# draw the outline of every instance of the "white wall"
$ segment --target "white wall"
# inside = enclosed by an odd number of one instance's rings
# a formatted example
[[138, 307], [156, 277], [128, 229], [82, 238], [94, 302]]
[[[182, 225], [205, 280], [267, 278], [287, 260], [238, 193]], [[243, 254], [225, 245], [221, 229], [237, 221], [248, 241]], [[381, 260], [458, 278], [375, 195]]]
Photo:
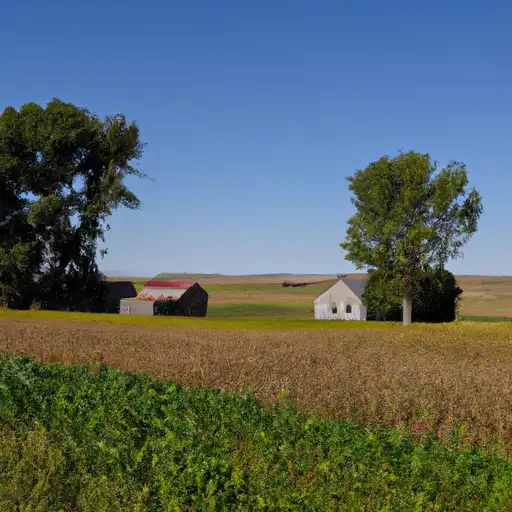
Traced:
[[153, 316], [153, 308], [154, 302], [134, 299], [122, 299], [120, 302], [119, 314], [138, 315], [146, 315]]
[[[339, 281], [323, 294], [316, 299], [314, 303], [314, 309], [315, 319], [322, 320], [366, 320], [366, 308], [361, 301], [342, 281]], [[346, 309], [349, 304], [351, 307], [351, 312], [347, 313]], [[336, 308], [336, 312], [333, 312], [333, 304]]]

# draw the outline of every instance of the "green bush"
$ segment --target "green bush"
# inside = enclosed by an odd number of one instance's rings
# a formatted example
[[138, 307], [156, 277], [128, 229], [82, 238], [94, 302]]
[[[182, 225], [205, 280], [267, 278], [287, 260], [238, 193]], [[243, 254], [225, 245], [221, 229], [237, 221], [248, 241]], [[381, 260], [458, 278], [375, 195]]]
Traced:
[[[438, 323], [455, 321], [457, 315], [460, 298], [462, 291], [458, 286], [455, 276], [450, 272], [444, 269], [437, 270], [427, 270], [417, 285], [417, 290], [413, 301], [412, 322]], [[378, 272], [370, 272], [365, 285], [364, 296], [364, 302], [367, 307], [367, 320], [383, 320], [397, 322], [402, 320], [402, 298], [400, 294], [398, 283], [392, 280], [382, 279]]]
[[172, 299], [166, 299], [164, 300], [159, 300], [155, 301], [154, 306], [154, 315], [167, 316], [175, 314], [176, 310], [176, 305], [177, 301]]
[[412, 434], [393, 430], [368, 431], [355, 424], [300, 417], [288, 402], [268, 409], [261, 407], [252, 395], [227, 393], [206, 389], [189, 389], [154, 380], [143, 374], [122, 373], [104, 366], [72, 367], [39, 364], [27, 359], [0, 357], [0, 510], [161, 511], [201, 510], [389, 510], [397, 511], [430, 510], [509, 510], [512, 506], [512, 461], [479, 448], [468, 451], [457, 449], [455, 439], [450, 446], [428, 438], [413, 439]]

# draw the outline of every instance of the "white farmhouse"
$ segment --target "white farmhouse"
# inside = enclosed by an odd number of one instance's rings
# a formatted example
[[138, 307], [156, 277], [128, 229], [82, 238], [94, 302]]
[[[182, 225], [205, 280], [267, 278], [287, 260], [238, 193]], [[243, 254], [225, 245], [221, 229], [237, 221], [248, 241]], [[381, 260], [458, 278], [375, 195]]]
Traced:
[[314, 300], [314, 311], [315, 319], [320, 320], [366, 320], [367, 311], [362, 301], [362, 297], [366, 280], [360, 279], [341, 278], [327, 290]]

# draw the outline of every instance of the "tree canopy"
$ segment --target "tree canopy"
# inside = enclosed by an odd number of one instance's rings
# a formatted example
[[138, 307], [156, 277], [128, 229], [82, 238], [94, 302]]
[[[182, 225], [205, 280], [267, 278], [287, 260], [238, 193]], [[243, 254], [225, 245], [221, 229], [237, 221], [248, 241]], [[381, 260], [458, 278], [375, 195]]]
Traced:
[[340, 244], [346, 252], [346, 259], [352, 261], [358, 269], [377, 270], [380, 279], [397, 282], [404, 300], [403, 311], [403, 322], [408, 325], [411, 321], [413, 297], [419, 292], [421, 279], [425, 269], [442, 269], [447, 261], [460, 256], [464, 245], [477, 230], [478, 221], [482, 211], [481, 197], [477, 190], [469, 187], [466, 165], [461, 162], [452, 162], [442, 169], [429, 155], [411, 151], [392, 158], [385, 156], [347, 178], [356, 212], [349, 220], [345, 241]]
[[24, 104], [19, 110], [8, 106], [0, 116], [0, 300], [13, 307], [27, 307], [34, 301], [41, 301], [49, 307], [71, 307], [71, 303], [92, 301], [102, 293], [101, 278], [96, 261], [99, 243], [109, 228], [106, 220], [119, 205], [133, 210], [140, 207], [139, 199], [128, 188], [125, 181], [128, 176], [145, 177], [131, 162], [142, 157], [143, 145], [139, 138], [139, 130], [135, 123], [128, 123], [124, 115], [109, 116], [102, 120], [85, 109], [54, 99], [44, 107], [33, 103]]

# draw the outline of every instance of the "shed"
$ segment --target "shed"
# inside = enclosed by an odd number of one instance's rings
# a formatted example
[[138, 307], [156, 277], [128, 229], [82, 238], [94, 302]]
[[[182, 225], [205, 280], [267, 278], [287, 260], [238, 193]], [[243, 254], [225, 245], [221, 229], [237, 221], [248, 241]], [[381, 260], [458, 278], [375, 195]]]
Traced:
[[365, 283], [365, 279], [341, 278], [314, 300], [314, 311], [315, 319], [320, 320], [366, 320], [367, 316], [367, 310], [362, 301]]
[[137, 292], [134, 284], [130, 281], [106, 281], [107, 295], [105, 310], [108, 313], [119, 313], [120, 304], [122, 299], [133, 298], [137, 296]]
[[121, 300], [120, 314], [127, 314], [150, 315], [165, 315], [192, 316], [201, 317], [207, 314], [208, 294], [197, 282], [189, 282], [159, 281], [153, 280], [145, 283], [143, 288], [136, 298]]

